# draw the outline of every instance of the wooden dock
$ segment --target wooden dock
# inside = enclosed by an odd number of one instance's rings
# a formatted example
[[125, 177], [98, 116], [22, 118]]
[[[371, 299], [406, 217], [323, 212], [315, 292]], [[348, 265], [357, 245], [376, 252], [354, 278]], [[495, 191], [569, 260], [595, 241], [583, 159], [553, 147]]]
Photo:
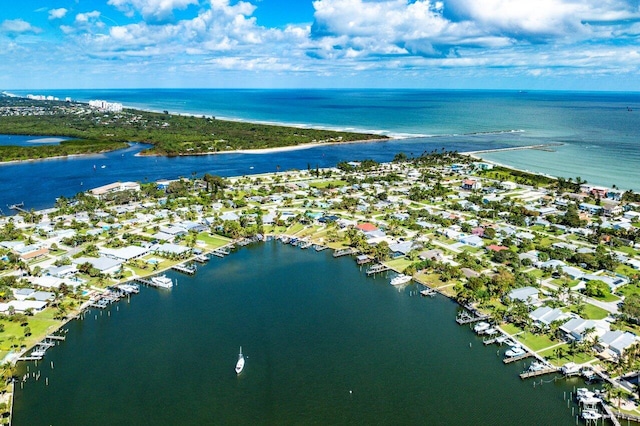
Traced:
[[638, 420], [638, 417], [634, 416], [629, 416], [625, 418], [623, 414], [624, 413], [614, 412], [611, 408], [610, 406], [603, 401], [601, 401], [601, 404], [604, 410], [609, 417], [609, 419], [613, 424], [615, 426], [621, 426], [620, 421], [619, 423], [618, 417], [622, 418], [627, 421], [631, 420], [636, 421]]
[[17, 361], [37, 361], [42, 360], [43, 357], [41, 356], [24, 356], [19, 358], [18, 357]]
[[230, 250], [228, 248], [224, 247], [221, 247], [216, 249], [211, 252], [214, 256], [220, 257], [222, 258], [230, 254]]
[[346, 248], [346, 249], [335, 250], [333, 254], [333, 257], [340, 257], [354, 254], [355, 253], [354, 249], [350, 248]]
[[470, 324], [473, 323], [489, 319], [492, 317], [490, 315], [472, 316], [473, 315], [467, 313], [466, 315], [460, 315], [456, 318], [456, 322], [460, 325]]
[[383, 264], [379, 263], [381, 264], [375, 264], [368, 268], [366, 273], [368, 276], [373, 275], [379, 273], [381, 273], [390, 269], [387, 265]]
[[20, 202], [22, 203], [17, 203], [12, 205], [8, 205], [8, 208], [11, 210], [15, 210], [23, 213], [27, 213], [27, 211], [23, 208], [24, 206], [24, 202]]
[[435, 297], [436, 293], [435, 289], [427, 288], [420, 291], [420, 295], [424, 297]]
[[542, 375], [550, 374], [555, 373], [559, 371], [559, 369], [555, 367], [549, 367], [547, 368], [535, 371], [527, 371], [520, 374], [520, 378], [524, 380], [525, 379], [532, 377], [536, 377]]
[[525, 354], [517, 356], [511, 357], [507, 357], [503, 359], [503, 363], [506, 364], [507, 364], [519, 361], [527, 358], [533, 356], [533, 354], [529, 352], [526, 352]]
[[67, 338], [65, 336], [53, 335], [47, 335], [46, 337], [47, 339], [63, 341]]
[[179, 264], [178, 265], [174, 265], [171, 269], [175, 270], [182, 273], [189, 275], [194, 275], [197, 269], [198, 268], [194, 265], [190, 266]]
[[329, 248], [328, 246], [325, 246], [317, 244], [315, 245], [314, 246], [314, 250], [318, 252], [325, 250]]

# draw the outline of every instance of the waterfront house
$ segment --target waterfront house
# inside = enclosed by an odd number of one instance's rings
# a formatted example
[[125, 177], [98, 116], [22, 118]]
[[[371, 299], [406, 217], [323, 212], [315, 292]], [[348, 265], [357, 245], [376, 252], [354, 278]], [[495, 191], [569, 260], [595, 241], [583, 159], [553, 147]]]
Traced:
[[89, 193], [95, 197], [100, 199], [109, 194], [117, 192], [126, 191], [140, 191], [140, 184], [136, 182], [116, 182], [111, 184], [101, 186], [90, 190]]
[[405, 256], [414, 248], [414, 243], [410, 241], [406, 241], [402, 242], [396, 243], [388, 245], [393, 257], [396, 258], [398, 257]]
[[181, 256], [187, 254], [191, 249], [187, 247], [175, 244], [167, 243], [159, 245], [153, 247], [153, 251], [159, 254], [165, 254]]
[[601, 336], [609, 330], [609, 323], [601, 320], [588, 320], [578, 317], [579, 318], [574, 318], [568, 321], [564, 324], [560, 326], [560, 330], [565, 333], [566, 337], [570, 340], [581, 341], [585, 338], [589, 338], [594, 332], [596, 336]]
[[538, 327], [543, 328], [547, 327], [552, 323], [556, 321], [562, 321], [568, 318], [570, 318], [570, 314], [564, 312], [560, 309], [556, 308], [552, 308], [547, 306], [542, 306], [532, 311], [529, 315], [532, 320]]
[[45, 309], [48, 303], [43, 301], [27, 300], [14, 300], [7, 303], [0, 303], [0, 312], [5, 313], [9, 312], [11, 306], [15, 312], [19, 313], [23, 313], [27, 311], [30, 311], [35, 313], [40, 312]]
[[105, 256], [101, 256], [97, 258], [89, 257], [80, 257], [71, 261], [76, 265], [81, 265], [85, 263], [89, 263], [101, 273], [106, 274], [112, 274], [116, 272], [122, 267], [123, 261], [110, 258]]
[[430, 249], [432, 250], [427, 250], [420, 253], [419, 254], [420, 259], [424, 260], [441, 261], [444, 259], [444, 253], [439, 249]]
[[150, 250], [147, 248], [136, 246], [128, 246], [121, 248], [115, 249], [107, 248], [103, 248], [98, 251], [100, 255], [125, 262], [146, 255]]
[[636, 335], [627, 331], [615, 330], [613, 331], [608, 331], [600, 337], [596, 346], [596, 350], [607, 355], [611, 356], [615, 359], [620, 359], [624, 354], [625, 350], [637, 343], [638, 339]]

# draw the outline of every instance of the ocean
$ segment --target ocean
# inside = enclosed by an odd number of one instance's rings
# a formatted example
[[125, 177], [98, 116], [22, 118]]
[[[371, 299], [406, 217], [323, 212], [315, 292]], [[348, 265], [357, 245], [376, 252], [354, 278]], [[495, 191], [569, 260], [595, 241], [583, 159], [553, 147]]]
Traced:
[[[43, 208], [52, 205], [55, 197], [73, 195], [86, 189], [120, 180], [145, 180], [186, 176], [208, 172], [224, 176], [271, 172], [279, 165], [282, 169], [335, 166], [336, 162], [371, 158], [378, 161], [390, 161], [399, 151], [412, 155], [443, 148], [462, 152], [529, 145], [561, 143], [551, 151], [523, 150], [485, 153], [484, 158], [518, 168], [568, 178], [580, 177], [595, 185], [616, 186], [623, 189], [640, 190], [636, 169], [640, 161], [640, 93], [386, 90], [240, 90], [188, 89], [128, 90], [60, 90], [41, 93], [83, 101], [103, 99], [142, 109], [209, 116], [228, 119], [371, 132], [400, 138], [384, 142], [325, 147], [271, 154], [237, 154], [171, 159], [142, 159], [132, 155], [141, 147], [99, 156], [4, 165], [0, 167], [0, 179], [13, 184], [0, 187], [0, 206], [24, 201], [28, 207]], [[41, 191], [31, 191], [33, 179], [38, 179]], [[93, 174], [93, 165], [105, 168]]]

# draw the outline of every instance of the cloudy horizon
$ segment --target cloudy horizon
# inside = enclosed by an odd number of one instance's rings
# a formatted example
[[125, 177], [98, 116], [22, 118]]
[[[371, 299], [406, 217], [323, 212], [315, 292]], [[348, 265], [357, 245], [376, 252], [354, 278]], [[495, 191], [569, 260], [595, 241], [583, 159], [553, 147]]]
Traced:
[[636, 0], [540, 0], [536, 2], [509, 0], [327, 0], [306, 1], [262, 0], [52, 0], [45, 8], [38, 0], [28, 0], [6, 7], [0, 14], [0, 86], [1, 90], [85, 88], [418, 88], [640, 91], [638, 73], [640, 66], [640, 7]]

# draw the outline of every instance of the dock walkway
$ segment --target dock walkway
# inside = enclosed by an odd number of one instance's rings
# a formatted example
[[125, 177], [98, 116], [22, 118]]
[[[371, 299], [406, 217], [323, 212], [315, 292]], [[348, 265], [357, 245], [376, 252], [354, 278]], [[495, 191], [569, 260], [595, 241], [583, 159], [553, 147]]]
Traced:
[[190, 266], [179, 264], [171, 267], [171, 269], [175, 270], [182, 273], [189, 275], [194, 275], [197, 269], [198, 268], [194, 265]]
[[525, 352], [527, 353], [518, 356], [508, 357], [507, 357], [503, 359], [503, 363], [507, 364], [519, 361], [527, 358], [532, 356], [534, 355], [530, 352]]
[[333, 257], [340, 257], [354, 254], [356, 252], [354, 249], [350, 248], [346, 248], [346, 249], [335, 250], [333, 254]]
[[366, 273], [368, 276], [386, 271], [391, 269], [386, 265], [384, 264], [375, 264], [368, 268]]
[[462, 314], [457, 316], [456, 321], [459, 325], [462, 325], [469, 324], [489, 319], [492, 317], [489, 315], [485, 315], [475, 316], [465, 312], [465, 313]]
[[524, 380], [525, 379], [542, 375], [550, 374], [558, 372], [560, 370], [556, 367], [549, 367], [547, 368], [535, 371], [527, 371], [520, 374], [520, 378]]

